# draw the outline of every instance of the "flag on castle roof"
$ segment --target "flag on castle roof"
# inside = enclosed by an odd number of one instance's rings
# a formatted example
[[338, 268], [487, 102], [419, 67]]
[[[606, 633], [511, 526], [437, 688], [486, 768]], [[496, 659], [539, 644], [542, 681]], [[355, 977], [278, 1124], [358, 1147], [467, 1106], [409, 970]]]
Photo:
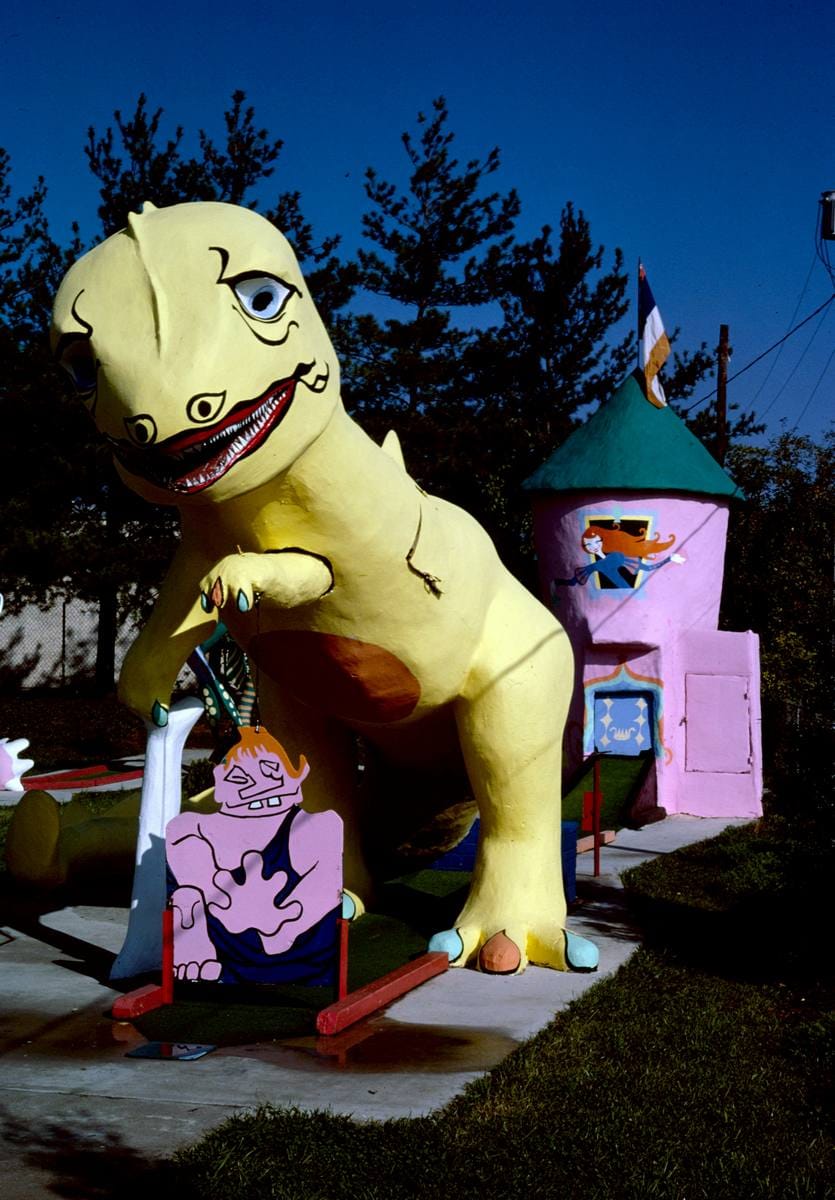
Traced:
[[644, 266], [639, 261], [638, 272], [638, 329], [647, 400], [657, 407], [666, 407], [666, 400], [658, 373], [670, 355], [670, 344], [665, 331], [659, 310], [648, 282]]

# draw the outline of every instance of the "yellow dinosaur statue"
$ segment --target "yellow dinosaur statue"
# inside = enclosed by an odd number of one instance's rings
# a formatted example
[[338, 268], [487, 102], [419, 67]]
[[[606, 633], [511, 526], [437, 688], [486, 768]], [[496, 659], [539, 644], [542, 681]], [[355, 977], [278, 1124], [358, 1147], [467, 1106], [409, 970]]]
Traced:
[[[214, 202], [157, 208], [150, 205], [72, 267], [60, 287], [54, 310], [53, 348], [110, 447], [124, 482], [144, 498], [180, 509], [181, 542], [152, 615], [129, 652], [120, 677], [120, 696], [135, 712], [164, 726], [175, 678], [190, 652], [222, 619], [257, 667], [262, 718], [297, 760], [302, 753], [316, 766], [305, 794], [306, 809], [337, 809], [345, 825], [345, 883], [361, 898], [368, 897], [376, 854], [397, 846], [467, 798], [467, 779], [482, 822], [471, 892], [454, 928], [437, 932], [429, 946], [495, 974], [521, 971], [527, 962], [593, 970], [598, 956], [593, 944], [566, 931], [560, 852], [561, 735], [571, 689], [574, 660], [559, 623], [503, 567], [488, 536], [467, 513], [422, 491], [406, 472], [394, 437], [379, 448], [343, 410], [335, 353], [287, 241], [269, 222], [249, 210]], [[369, 749], [364, 772], [356, 771], [357, 734]]]

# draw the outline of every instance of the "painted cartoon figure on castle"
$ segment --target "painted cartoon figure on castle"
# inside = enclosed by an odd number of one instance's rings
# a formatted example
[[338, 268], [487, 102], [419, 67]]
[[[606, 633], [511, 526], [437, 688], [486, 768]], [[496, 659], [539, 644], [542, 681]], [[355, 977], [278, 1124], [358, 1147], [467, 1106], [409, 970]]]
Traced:
[[567, 578], [554, 578], [551, 583], [551, 599], [557, 601], [557, 588], [563, 586], [584, 586], [595, 576], [600, 589], [636, 589], [641, 573], [656, 571], [670, 563], [683, 564], [686, 560], [684, 556], [674, 552], [656, 563], [655, 556], [671, 547], [676, 540], [674, 534], [663, 541], [659, 534], [648, 539], [646, 526], [640, 527], [634, 532], [622, 527], [623, 522], [613, 519], [605, 522], [600, 518], [588, 524], [580, 538], [580, 546], [593, 561], [577, 567], [573, 575]]

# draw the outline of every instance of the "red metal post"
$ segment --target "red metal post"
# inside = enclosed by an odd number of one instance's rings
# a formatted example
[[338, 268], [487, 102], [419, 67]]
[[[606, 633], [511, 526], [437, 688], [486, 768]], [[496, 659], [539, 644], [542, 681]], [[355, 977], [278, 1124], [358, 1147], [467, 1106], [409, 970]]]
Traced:
[[347, 995], [348, 985], [348, 950], [350, 921], [340, 917], [338, 921], [339, 947], [337, 994], [337, 1000], [341, 1001]]
[[162, 914], [162, 977], [161, 981], [163, 994], [163, 1004], [173, 1004], [174, 982], [174, 952], [173, 909], [167, 905]]
[[594, 845], [593, 849], [594, 857], [594, 877], [600, 876], [600, 846], [601, 806], [602, 798], [600, 784], [600, 760], [597, 756], [594, 761], [593, 774], [593, 827]]

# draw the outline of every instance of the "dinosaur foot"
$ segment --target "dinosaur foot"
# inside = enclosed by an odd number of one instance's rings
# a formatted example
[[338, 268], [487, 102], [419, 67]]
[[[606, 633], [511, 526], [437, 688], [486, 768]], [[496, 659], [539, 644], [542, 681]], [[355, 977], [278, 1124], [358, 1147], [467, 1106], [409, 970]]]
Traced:
[[559, 969], [586, 972], [596, 971], [599, 961], [599, 952], [593, 942], [560, 927], [550, 930], [547, 939], [523, 928], [511, 928], [498, 931], [485, 938], [472, 927], [461, 926], [434, 934], [428, 945], [429, 951], [443, 951], [449, 954], [450, 966], [463, 966], [471, 961], [481, 972], [497, 975], [521, 974], [528, 962]]

